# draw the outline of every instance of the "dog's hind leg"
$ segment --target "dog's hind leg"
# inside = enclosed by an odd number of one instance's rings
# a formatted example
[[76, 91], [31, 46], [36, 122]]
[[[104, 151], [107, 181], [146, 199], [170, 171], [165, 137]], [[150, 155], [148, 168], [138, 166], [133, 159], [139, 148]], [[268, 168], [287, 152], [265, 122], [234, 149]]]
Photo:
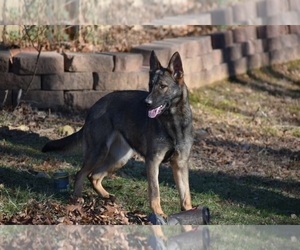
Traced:
[[103, 147], [97, 147], [100, 148], [96, 151], [100, 153], [99, 154], [95, 154], [95, 152], [87, 150], [86, 152], [84, 161], [83, 166], [80, 171], [77, 172], [75, 180], [74, 189], [74, 194], [73, 192], [74, 197], [81, 197], [82, 195], [83, 184], [86, 177], [90, 175], [92, 175], [91, 174], [96, 165], [105, 160], [108, 150], [109, 149], [105, 146]]
[[121, 134], [115, 132], [111, 137], [109, 141], [109, 151], [104, 161], [102, 162], [98, 162], [97, 168], [95, 168], [89, 177], [95, 191], [100, 195], [105, 198], [109, 198], [110, 194], [106, 191], [102, 185], [102, 181], [105, 176], [114, 172], [118, 169], [125, 165], [132, 155], [133, 151]]

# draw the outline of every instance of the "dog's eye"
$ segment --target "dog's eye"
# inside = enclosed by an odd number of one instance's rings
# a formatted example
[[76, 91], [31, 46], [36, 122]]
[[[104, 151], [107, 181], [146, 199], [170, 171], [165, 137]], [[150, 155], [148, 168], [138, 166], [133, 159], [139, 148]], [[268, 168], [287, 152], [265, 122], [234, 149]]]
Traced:
[[167, 85], [160, 84], [159, 87], [159, 88], [163, 90], [163, 89], [167, 88]]

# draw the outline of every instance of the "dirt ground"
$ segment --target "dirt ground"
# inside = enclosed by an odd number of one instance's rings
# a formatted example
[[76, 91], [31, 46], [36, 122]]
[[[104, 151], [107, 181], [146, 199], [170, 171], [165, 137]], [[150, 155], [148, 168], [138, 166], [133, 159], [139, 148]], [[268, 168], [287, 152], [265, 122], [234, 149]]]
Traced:
[[[276, 214], [284, 214], [284, 217], [269, 216], [268, 220], [264, 221], [264, 214], [257, 218], [257, 223], [294, 224], [299, 223], [300, 192], [299, 186], [300, 178], [300, 71], [299, 61], [253, 71], [229, 81], [224, 81], [191, 92], [190, 98], [194, 116], [195, 140], [191, 156], [191, 181], [192, 193], [197, 199], [197, 194], [203, 192], [212, 193], [218, 196], [218, 200], [209, 203], [212, 198], [208, 197], [205, 201], [215, 212], [215, 217], [225, 224], [233, 221], [226, 209], [238, 209], [242, 206], [255, 207], [255, 214], [268, 209]], [[62, 114], [32, 109], [25, 104], [14, 110], [4, 109], [0, 110], [0, 150], [1, 154], [0, 171], [4, 179], [0, 185], [0, 201], [5, 202], [8, 196], [4, 192], [6, 187], [10, 187], [11, 183], [20, 181], [20, 185], [28, 185], [23, 183], [24, 175], [38, 182], [48, 180], [47, 174], [72, 164], [80, 166], [80, 158], [70, 158], [67, 164], [62, 156], [51, 157], [40, 153], [41, 146], [49, 139], [59, 138], [80, 128], [84, 121], [84, 114]], [[147, 224], [147, 214], [143, 211], [131, 211], [114, 202], [99, 200], [92, 196], [82, 206], [62, 203], [47, 197], [41, 202], [32, 197], [21, 206], [21, 211], [11, 213], [0, 211], [0, 224]], [[66, 196], [62, 195], [61, 200], [68, 200]], [[250, 218], [249, 223], [254, 223]]]

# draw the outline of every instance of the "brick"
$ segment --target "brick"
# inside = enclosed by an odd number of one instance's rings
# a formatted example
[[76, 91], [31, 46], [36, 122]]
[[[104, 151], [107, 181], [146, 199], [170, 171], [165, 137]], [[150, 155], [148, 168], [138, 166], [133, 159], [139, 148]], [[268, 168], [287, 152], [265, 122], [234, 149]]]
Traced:
[[257, 39], [256, 28], [255, 26], [247, 26], [249, 27], [238, 28], [233, 30], [232, 32], [233, 38], [233, 42], [236, 43], [240, 43], [245, 42], [249, 40], [252, 40]]
[[114, 67], [113, 71], [120, 72], [132, 72], [137, 71], [142, 67], [143, 61], [143, 56], [139, 54], [133, 53], [112, 52], [111, 52], [105, 52], [102, 54], [106, 54], [114, 56], [113, 57], [114, 63]]
[[288, 26], [284, 25], [268, 25], [266, 26], [258, 26], [257, 29], [257, 37], [260, 39], [272, 38], [287, 34], [289, 33], [289, 29]]
[[282, 48], [282, 40], [280, 36], [278, 37], [276, 37], [267, 39], [268, 51], [279, 50]]
[[[28, 103], [34, 107], [45, 109], [50, 108], [56, 109], [60, 108], [64, 106], [64, 92], [62, 91], [54, 91], [34, 90], [29, 90], [26, 95], [23, 95], [22, 100], [23, 100]], [[16, 105], [16, 101], [17, 91], [14, 91], [13, 96], [14, 94], [13, 101], [14, 105]]]
[[8, 51], [0, 51], [0, 72], [9, 72], [10, 54], [10, 52]]
[[42, 89], [45, 90], [92, 90], [93, 88], [93, 76], [92, 72], [66, 72], [64, 73], [52, 75], [43, 75], [42, 78]]
[[[17, 75], [13, 73], [0, 73], [0, 89], [5, 90], [7, 89], [12, 90], [21, 89], [26, 90], [29, 86], [30, 81], [31, 83], [32, 77], [33, 76], [27, 75]], [[32, 90], [37, 89], [41, 89], [41, 77], [39, 76], [34, 76], [33, 80], [30, 86], [31, 91]]]
[[13, 105], [12, 100], [12, 90], [0, 90], [0, 107], [11, 106]]
[[221, 8], [213, 10], [211, 12], [212, 25], [232, 25], [233, 23], [233, 13], [232, 8], [228, 7], [229, 8]]
[[68, 109], [75, 110], [86, 110], [93, 106], [98, 100], [109, 93], [109, 91], [66, 91], [65, 94], [65, 103]]
[[212, 45], [213, 49], [222, 49], [232, 45], [233, 43], [233, 39], [232, 32], [230, 29], [229, 31], [221, 32], [217, 32], [210, 35], [211, 37]]
[[[188, 58], [193, 57], [200, 54], [200, 44], [195, 40], [188, 37], [180, 37], [182, 38], [177, 38], [173, 39], [173, 38], [168, 39], [164, 39], [164, 41], [168, 41], [173, 43], [177, 43], [183, 46], [183, 54], [185, 58]], [[170, 54], [173, 54], [171, 51]]]
[[282, 62], [284, 63], [295, 60], [296, 59], [294, 54], [295, 52], [294, 48], [290, 47], [287, 47], [282, 50], [284, 54], [283, 60]]
[[215, 59], [213, 53], [209, 53], [201, 56], [202, 62], [202, 68], [205, 70], [210, 70], [214, 65], [215, 67]]
[[251, 21], [257, 18], [257, 10], [256, 3], [253, 1], [247, 1], [249, 2], [238, 3], [232, 6], [233, 10], [233, 21], [236, 23], [245, 23], [245, 21]]
[[257, 8], [258, 16], [262, 17], [266, 17], [278, 15], [288, 10], [289, 9], [289, 5], [287, 0], [265, 0], [263, 1], [257, 1]]
[[269, 25], [285, 25], [294, 24], [298, 24], [300, 19], [299, 18], [299, 12], [293, 11], [288, 11], [290, 12], [286, 12], [273, 16], [267, 17], [266, 20], [266, 24]]
[[225, 55], [223, 50], [219, 49], [216, 49], [211, 52], [214, 62], [214, 65], [218, 65], [223, 63], [224, 61], [225, 63]]
[[283, 47], [293, 47], [298, 45], [298, 36], [295, 34], [290, 34], [286, 35], [283, 35], [279, 38], [281, 38], [281, 42]]
[[147, 43], [149, 44], [145, 44], [137, 46], [132, 48], [130, 52], [134, 53], [138, 53], [143, 55], [143, 66], [149, 66], [150, 55], [153, 49], [155, 52], [158, 58], [162, 65], [163, 66], [167, 66], [168, 63], [171, 55], [171, 50], [170, 46], [164, 45], [159, 45], [152, 43]]
[[300, 46], [298, 45], [299, 46], [295, 46], [294, 49], [294, 53], [295, 59], [299, 59], [300, 57]]
[[184, 57], [185, 59], [185, 46], [183, 42], [177, 39], [163, 39], [165, 40], [155, 41], [152, 43], [159, 46], [161, 45], [164, 46], [168, 46], [168, 47], [170, 50], [170, 55], [171, 55], [176, 52], [180, 52], [179, 53], [183, 59]]
[[220, 81], [225, 79], [229, 77], [228, 68], [228, 64], [226, 63], [222, 63], [224, 64], [217, 65], [212, 68], [209, 73], [210, 77], [210, 82], [212, 83]]
[[238, 59], [241, 58], [243, 53], [242, 46], [241, 44], [235, 44], [233, 45], [228, 47], [224, 49], [225, 59], [227, 61], [233, 61]]
[[235, 43], [239, 43], [247, 41], [247, 38], [245, 30], [242, 28], [237, 28], [239, 29], [235, 29], [232, 31], [233, 37], [233, 42]]
[[[60, 73], [64, 72], [63, 61], [64, 63], [63, 57], [59, 54], [55, 52], [41, 52], [37, 67], [36, 74], [40, 75], [45, 74], [53, 74]], [[21, 52], [13, 57], [13, 63], [12, 67], [14, 73], [24, 75], [28, 75], [33, 74], [35, 69], [38, 52]]]
[[191, 74], [185, 76], [185, 82], [188, 88], [191, 89], [196, 89], [206, 85], [210, 84], [210, 78], [209, 73], [211, 73], [207, 70], [203, 70], [203, 71], [191, 73]]
[[261, 54], [253, 54], [255, 55], [251, 55], [247, 57], [248, 70], [249, 69], [257, 69], [263, 66], [262, 59], [262, 58]]
[[271, 65], [275, 64], [279, 64], [284, 62], [285, 58], [285, 51], [283, 50], [274, 50], [269, 52], [270, 63]]
[[[186, 57], [193, 57], [196, 55], [200, 55], [204, 54], [209, 53], [212, 51], [212, 46], [211, 37], [209, 36], [194, 36], [190, 37], [176, 38], [178, 40], [187, 41], [186, 46]], [[188, 43], [189, 41], [193, 41], [193, 43]]]
[[113, 56], [111, 55], [106, 54], [102, 53], [79, 53], [67, 52], [69, 53], [64, 53], [64, 65], [65, 71], [74, 72], [112, 72], [114, 68], [114, 63]]
[[[289, 28], [291, 34], [300, 34], [300, 25], [290, 25]], [[297, 3], [298, 1], [300, 6], [300, 2], [297, 0]]]
[[261, 53], [261, 56], [262, 66], [266, 66], [270, 65], [270, 56], [269, 52], [263, 52], [265, 53]]
[[299, 12], [300, 10], [300, 4], [299, 0], [289, 0], [289, 9], [293, 11]]
[[267, 48], [266, 47], [266, 41], [261, 39], [256, 39], [258, 40], [251, 40], [247, 41], [242, 44], [242, 54], [245, 56], [254, 55], [252, 54], [260, 53], [264, 52]]
[[229, 75], [232, 76], [233, 76], [246, 73], [248, 69], [248, 65], [247, 58], [244, 57], [237, 60], [233, 61], [228, 64], [229, 71]]
[[125, 90], [129, 90], [144, 89], [146, 86], [148, 90], [149, 75], [149, 71], [142, 71], [138, 72], [95, 72], [93, 73], [94, 81], [94, 88], [95, 90], [106, 91]]
[[198, 56], [193, 58], [188, 58], [184, 59], [183, 64], [184, 73], [187, 74], [200, 71], [203, 69], [203, 64], [202, 57]]

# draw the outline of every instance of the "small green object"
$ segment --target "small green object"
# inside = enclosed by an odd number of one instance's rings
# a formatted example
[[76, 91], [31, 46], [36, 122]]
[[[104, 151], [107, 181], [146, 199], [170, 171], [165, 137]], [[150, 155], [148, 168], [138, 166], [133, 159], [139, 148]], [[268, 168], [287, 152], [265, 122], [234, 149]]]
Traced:
[[55, 189], [56, 189], [60, 192], [65, 192], [69, 190], [69, 174], [66, 172], [55, 172], [53, 176]]

